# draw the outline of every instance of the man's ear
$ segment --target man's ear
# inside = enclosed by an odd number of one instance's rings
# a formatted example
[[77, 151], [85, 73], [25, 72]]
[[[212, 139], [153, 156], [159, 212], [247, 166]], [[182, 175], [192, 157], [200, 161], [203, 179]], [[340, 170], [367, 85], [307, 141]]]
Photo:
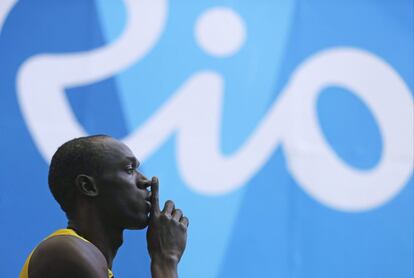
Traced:
[[86, 175], [82, 174], [77, 176], [75, 180], [78, 190], [83, 194], [87, 196], [93, 197], [98, 196], [99, 192], [98, 188], [95, 181], [93, 177]]

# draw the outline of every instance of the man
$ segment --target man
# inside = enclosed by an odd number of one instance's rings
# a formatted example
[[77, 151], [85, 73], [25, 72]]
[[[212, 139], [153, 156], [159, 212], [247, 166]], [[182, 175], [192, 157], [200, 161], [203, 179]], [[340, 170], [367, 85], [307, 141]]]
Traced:
[[62, 145], [53, 156], [49, 170], [49, 187], [54, 197], [66, 214], [68, 221], [68, 227], [57, 231], [40, 243], [28, 257], [19, 278], [64, 278], [68, 277], [91, 278], [105, 278], [112, 277], [112, 264], [117, 252], [123, 241], [123, 230], [128, 229], [142, 229], [148, 226], [147, 235], [148, 250], [151, 258], [151, 269], [152, 277], [177, 277], [177, 267], [186, 245], [188, 220], [179, 209], [175, 209], [173, 201], [167, 201], [161, 212], [159, 206], [158, 179], [154, 177], [150, 181], [136, 169], [140, 164], [127, 146], [109, 136], [99, 135], [74, 139]]

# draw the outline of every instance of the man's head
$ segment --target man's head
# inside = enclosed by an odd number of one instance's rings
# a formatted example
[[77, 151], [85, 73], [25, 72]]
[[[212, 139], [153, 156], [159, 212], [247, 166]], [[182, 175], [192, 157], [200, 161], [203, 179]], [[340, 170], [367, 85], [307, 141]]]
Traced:
[[53, 195], [70, 219], [83, 211], [92, 209], [98, 212], [100, 217], [104, 218], [109, 224], [118, 226], [120, 228], [142, 228], [147, 225], [149, 208], [149, 194], [146, 188], [150, 185], [149, 181], [136, 170], [138, 162], [128, 147], [122, 143], [106, 135], [97, 135], [86, 137], [76, 138], [65, 143], [57, 150], [52, 159], [49, 170], [49, 186]]

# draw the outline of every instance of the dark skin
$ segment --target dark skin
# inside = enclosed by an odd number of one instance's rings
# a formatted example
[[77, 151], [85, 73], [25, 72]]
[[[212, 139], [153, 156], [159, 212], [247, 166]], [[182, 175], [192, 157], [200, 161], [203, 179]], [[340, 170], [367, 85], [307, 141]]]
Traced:
[[105, 138], [96, 143], [100, 149], [102, 156], [102, 166], [98, 174], [94, 176], [83, 174], [78, 175], [75, 181], [77, 192], [76, 203], [73, 210], [68, 214], [69, 226], [91, 243], [72, 236], [57, 236], [44, 241], [40, 244], [33, 254], [29, 266], [29, 278], [75, 277], [84, 278], [108, 278], [107, 268], [111, 269], [114, 258], [123, 241], [123, 230], [128, 229], [142, 229], [148, 226], [147, 235], [148, 250], [151, 258], [151, 273], [154, 278], [168, 278], [177, 277], [177, 267], [185, 248], [187, 236], [188, 219], [183, 214], [181, 210], [177, 209], [172, 201], [167, 201], [162, 211], [159, 206], [158, 185], [158, 180], [155, 176], [150, 180], [136, 170], [139, 163], [128, 147], [120, 142], [110, 138]]

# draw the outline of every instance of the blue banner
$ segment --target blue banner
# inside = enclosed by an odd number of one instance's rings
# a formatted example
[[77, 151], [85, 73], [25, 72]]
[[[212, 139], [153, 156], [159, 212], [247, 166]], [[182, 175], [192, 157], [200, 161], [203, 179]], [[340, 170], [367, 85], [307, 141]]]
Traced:
[[[1, 241], [0, 270], [2, 277], [16, 277], [30, 251], [49, 233], [66, 226], [66, 219], [50, 193], [47, 184], [48, 164], [57, 147], [71, 138], [93, 134], [108, 134], [126, 143], [140, 160], [144, 174], [159, 177], [161, 202], [172, 198], [190, 219], [188, 245], [179, 267], [180, 277], [310, 277], [319, 278], [414, 277], [414, 194], [413, 190], [414, 138], [413, 90], [414, 86], [414, 5], [412, 0], [380, 1], [362, 0], [190, 1], [143, 0], [0, 0], [0, 201]], [[149, 257], [146, 250], [145, 231], [127, 231], [113, 268], [116, 277], [149, 277]]]

